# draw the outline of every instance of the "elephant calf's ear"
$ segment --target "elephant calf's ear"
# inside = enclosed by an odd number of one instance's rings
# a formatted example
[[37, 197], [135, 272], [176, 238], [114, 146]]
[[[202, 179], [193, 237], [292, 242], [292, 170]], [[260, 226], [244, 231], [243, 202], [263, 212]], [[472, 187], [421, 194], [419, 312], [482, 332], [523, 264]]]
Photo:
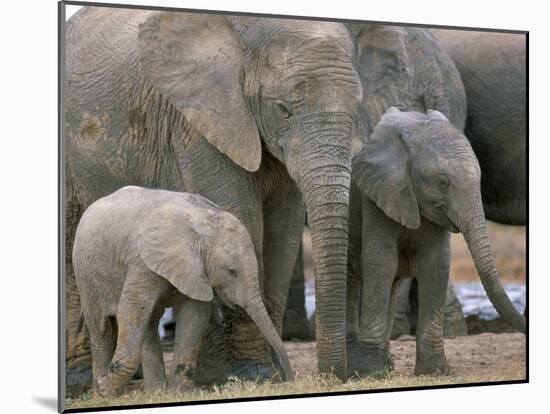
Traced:
[[146, 221], [141, 230], [138, 242], [139, 254], [146, 266], [155, 273], [164, 278], [183, 294], [193, 299], [203, 301], [211, 301], [213, 297], [213, 291], [205, 270], [201, 255], [198, 251], [198, 240], [192, 240], [191, 234], [187, 234], [179, 207], [169, 204], [155, 210]]
[[398, 110], [387, 113], [383, 118], [381, 122], [377, 125], [360, 154], [354, 159], [352, 171], [353, 180], [360, 189], [364, 193], [390, 218], [411, 229], [417, 229], [420, 225], [420, 216], [419, 209], [408, 167], [410, 156], [408, 147], [404, 141], [399, 126], [401, 114]]
[[255, 122], [243, 96], [240, 77], [243, 64], [243, 56], [238, 38], [222, 16], [177, 12], [158, 12], [151, 15], [139, 28], [139, 43], [140, 61], [146, 76], [161, 93], [165, 97], [182, 112], [189, 123], [215, 147], [239, 165], [249, 171], [257, 171], [261, 161], [261, 142]]

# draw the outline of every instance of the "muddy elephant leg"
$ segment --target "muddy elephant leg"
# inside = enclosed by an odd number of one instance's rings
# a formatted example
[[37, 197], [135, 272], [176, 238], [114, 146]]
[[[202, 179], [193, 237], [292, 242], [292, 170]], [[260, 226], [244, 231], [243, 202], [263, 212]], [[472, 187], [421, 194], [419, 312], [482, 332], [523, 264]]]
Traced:
[[118, 332], [116, 349], [111, 363], [108, 369], [107, 375], [96, 379], [95, 384], [95, 389], [100, 396], [107, 397], [115, 396], [120, 393], [122, 387], [128, 383], [133, 375], [139, 367], [144, 339], [157, 301], [161, 293], [156, 275], [143, 275], [150, 270], [141, 270], [129, 269], [117, 310], [117, 316]]
[[157, 307], [154, 311], [148, 324], [147, 329], [144, 334], [141, 356], [141, 363], [143, 368], [144, 388], [147, 391], [163, 390], [166, 384], [166, 376], [162, 350], [158, 328], [160, 319], [164, 310], [162, 307]]
[[449, 370], [444, 351], [443, 329], [446, 295], [449, 276], [449, 234], [445, 232], [432, 242], [418, 251], [417, 258], [418, 304], [419, 308], [416, 335], [416, 362], [415, 375], [447, 374]]
[[65, 218], [66, 244], [65, 271], [65, 288], [64, 293], [65, 305], [65, 325], [66, 339], [65, 343], [66, 373], [66, 396], [74, 397], [92, 387], [92, 358], [89, 334], [87, 328], [83, 322], [81, 311], [81, 303], [75, 279], [72, 263], [72, 251], [74, 238], [77, 226], [83, 211], [74, 194], [69, 174], [67, 174], [67, 196]]
[[209, 325], [211, 314], [212, 304], [209, 302], [204, 302], [188, 299], [174, 308], [174, 314], [176, 321], [176, 326], [174, 356], [170, 369], [170, 373], [168, 383], [168, 390], [175, 392], [181, 392], [189, 389], [193, 387], [193, 381], [200, 347]]
[[305, 340], [309, 340], [313, 339], [313, 335], [310, 323], [307, 317], [307, 313], [305, 303], [305, 280], [304, 275], [303, 246], [301, 242], [299, 249], [298, 254], [294, 268], [284, 315], [283, 322], [282, 338], [286, 340], [294, 339]]

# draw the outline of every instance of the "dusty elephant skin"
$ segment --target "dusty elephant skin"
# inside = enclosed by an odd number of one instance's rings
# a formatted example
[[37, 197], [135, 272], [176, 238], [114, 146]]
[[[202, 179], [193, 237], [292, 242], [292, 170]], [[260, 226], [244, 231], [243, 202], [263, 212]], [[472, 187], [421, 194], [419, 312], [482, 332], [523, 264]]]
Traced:
[[503, 319], [520, 332], [525, 332], [525, 318], [517, 312], [504, 291], [497, 272], [488, 238], [481, 198], [479, 166], [469, 142], [459, 130], [451, 125], [445, 116], [437, 111], [428, 111], [428, 115], [417, 112], [402, 112], [392, 107], [384, 115], [353, 163], [353, 185], [357, 187], [356, 197], [360, 197], [362, 228], [356, 240], [350, 242], [350, 267], [362, 269], [360, 308], [356, 309], [356, 325], [351, 325], [352, 354], [358, 355], [350, 366], [349, 375], [373, 375], [390, 370], [392, 366], [389, 350], [389, 338], [399, 283], [402, 279], [414, 277], [418, 282], [418, 321], [416, 329], [416, 374], [445, 374], [449, 370], [443, 348], [443, 321], [450, 262], [449, 231], [463, 233], [487, 295]]
[[[363, 91], [355, 66], [355, 45], [347, 27], [337, 23], [88, 7], [79, 11], [67, 23], [67, 176], [71, 183], [67, 209], [67, 252], [72, 250], [71, 242], [79, 216], [92, 202], [128, 184], [201, 194], [237, 217], [250, 233], [258, 259], [260, 279], [271, 318], [280, 333], [284, 308], [306, 210], [312, 230], [316, 283], [318, 349], [320, 370], [345, 378], [345, 297], [349, 190], [354, 117]], [[243, 378], [271, 377], [272, 371], [268, 346], [251, 320], [238, 311], [227, 315], [229, 372], [202, 373], [208, 381], [233, 373]], [[79, 299], [74, 291], [73, 274], [67, 262], [67, 295], [73, 298], [67, 308], [67, 364], [69, 378], [81, 355], [85, 355], [85, 330], [78, 332]], [[222, 357], [217, 346], [203, 353], [211, 359]]]
[[261, 297], [256, 256], [249, 234], [238, 220], [199, 195], [133, 187], [126, 187], [93, 203], [85, 212], [77, 228], [73, 252], [73, 265], [85, 320], [90, 333], [93, 362], [94, 389], [100, 396], [113, 396], [120, 392], [142, 363], [145, 390], [164, 389], [166, 380], [161, 347], [157, 327], [165, 307], [174, 306], [177, 321], [174, 356], [168, 387], [176, 392], [191, 386], [198, 352], [209, 322], [214, 295], [229, 308], [240, 307], [251, 317], [275, 351], [286, 379], [292, 379], [293, 374], [282, 342], [265, 308]]
[[520, 34], [476, 32], [472, 31], [431, 30], [443, 48], [449, 53], [460, 73], [467, 96], [468, 107], [465, 133], [479, 161], [482, 173], [481, 188], [484, 210], [487, 218], [503, 224], [526, 225], [527, 165], [527, 125], [526, 114], [527, 84], [526, 35]]

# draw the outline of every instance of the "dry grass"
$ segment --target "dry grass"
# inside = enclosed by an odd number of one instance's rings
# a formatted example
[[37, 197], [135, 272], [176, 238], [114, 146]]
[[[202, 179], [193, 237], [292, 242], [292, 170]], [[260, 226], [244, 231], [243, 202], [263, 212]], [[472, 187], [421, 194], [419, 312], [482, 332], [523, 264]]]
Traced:
[[[415, 354], [415, 341], [410, 338], [405, 338], [391, 343], [391, 352], [394, 358], [395, 370], [385, 378], [353, 380], [343, 384], [334, 377], [318, 375], [315, 342], [285, 342], [296, 377], [295, 381], [287, 383], [262, 383], [233, 380], [223, 385], [205, 389], [195, 389], [183, 395], [164, 393], [146, 393], [141, 390], [141, 381], [133, 381], [132, 389], [119, 398], [111, 399], [93, 398], [91, 394], [84, 394], [80, 398], [67, 400], [67, 408], [84, 408], [108, 406], [135, 405], [176, 402], [222, 400], [272, 396], [310, 394], [419, 387], [509, 381], [525, 379], [525, 337], [517, 333], [512, 334], [485, 334], [445, 339], [445, 349], [452, 373], [447, 376], [414, 376]], [[171, 359], [171, 353], [164, 353], [167, 364]]]
[[506, 377], [491, 375], [473, 375], [461, 377], [412, 377], [397, 375], [390, 375], [386, 378], [354, 380], [343, 384], [335, 378], [308, 375], [297, 377], [294, 382], [277, 384], [269, 383], [244, 382], [236, 380], [223, 385], [209, 389], [197, 389], [183, 395], [164, 393], [147, 393], [138, 390], [113, 399], [93, 398], [87, 393], [80, 398], [67, 400], [67, 408], [86, 408], [95, 407], [161, 403], [216, 400], [288, 395], [354, 391], [363, 390], [390, 389], [411, 387], [477, 383], [514, 380], [520, 380], [524, 378], [524, 371]]

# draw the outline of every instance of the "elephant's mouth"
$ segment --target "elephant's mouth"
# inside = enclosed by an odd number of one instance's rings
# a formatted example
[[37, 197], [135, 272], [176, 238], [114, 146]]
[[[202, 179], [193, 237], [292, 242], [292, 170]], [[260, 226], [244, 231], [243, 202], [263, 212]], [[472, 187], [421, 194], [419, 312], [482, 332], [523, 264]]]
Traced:
[[230, 302], [226, 295], [221, 291], [217, 291], [215, 292], [218, 298], [225, 306], [231, 310], [235, 310], [236, 309], [236, 305]]
[[455, 233], [460, 233], [460, 230], [458, 226], [447, 216], [445, 216], [446, 219], [448, 223], [448, 228], [450, 232]]

